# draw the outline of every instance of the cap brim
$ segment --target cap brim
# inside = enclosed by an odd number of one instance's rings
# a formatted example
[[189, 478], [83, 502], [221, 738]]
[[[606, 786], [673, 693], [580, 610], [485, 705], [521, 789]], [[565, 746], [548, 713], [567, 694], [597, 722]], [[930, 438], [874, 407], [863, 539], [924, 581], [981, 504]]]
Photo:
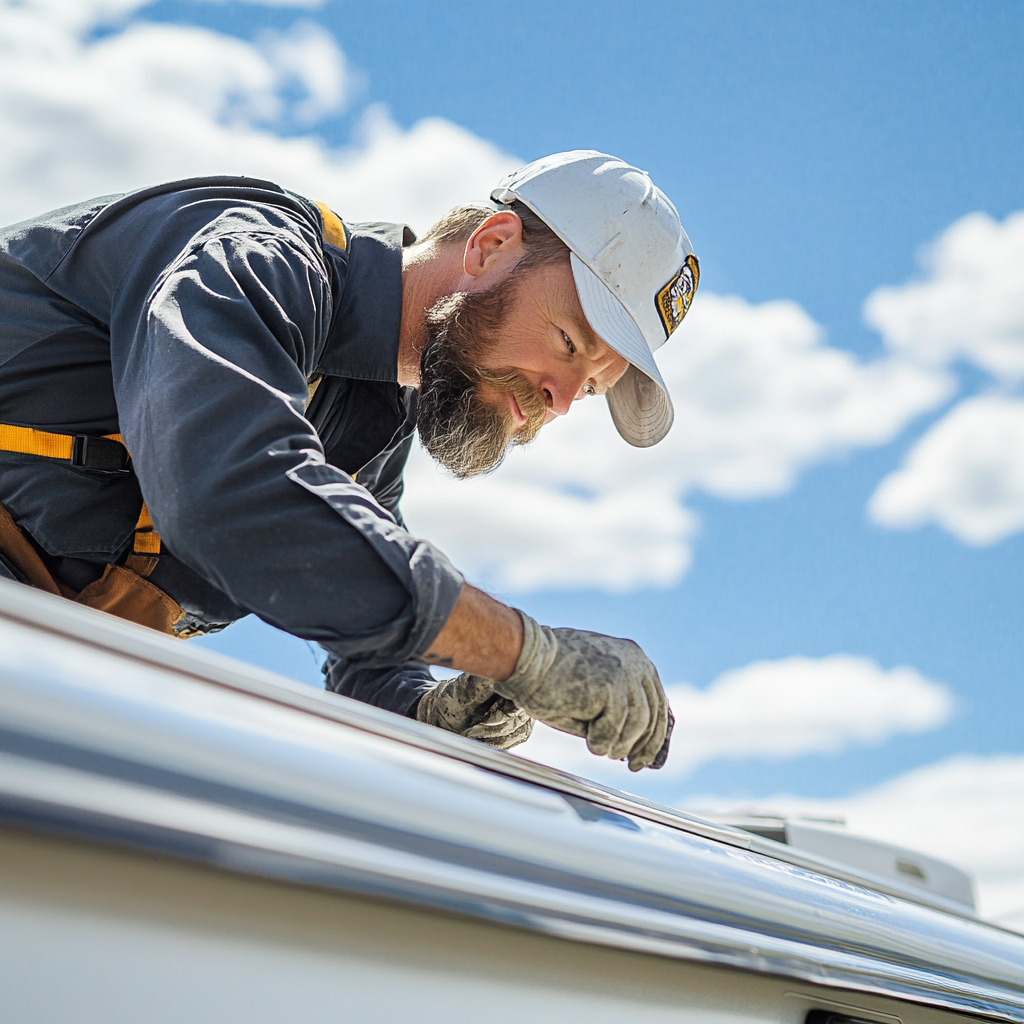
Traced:
[[674, 411], [670, 400], [664, 388], [634, 365], [630, 365], [625, 374], [607, 394], [609, 409], [614, 423], [621, 436], [630, 444], [636, 447], [650, 447], [660, 442], [670, 431], [674, 418]]
[[653, 356], [640, 329], [625, 308], [610, 290], [572, 251], [569, 259], [584, 315], [597, 335], [632, 364], [607, 396], [610, 411], [617, 430], [628, 443], [637, 447], [648, 447], [656, 444], [666, 436], [672, 426], [674, 411], [665, 385]]

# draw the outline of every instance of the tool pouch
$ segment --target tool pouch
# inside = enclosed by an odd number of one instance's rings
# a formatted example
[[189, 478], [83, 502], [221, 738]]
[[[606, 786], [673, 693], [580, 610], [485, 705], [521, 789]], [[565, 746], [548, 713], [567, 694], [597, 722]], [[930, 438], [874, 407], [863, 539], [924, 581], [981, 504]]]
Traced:
[[25, 537], [4, 506], [0, 503], [0, 553], [8, 563], [20, 573], [31, 586], [173, 636], [184, 636], [175, 629], [185, 617], [185, 612], [178, 603], [148, 580], [128, 567], [110, 564], [106, 566], [101, 577], [77, 593], [54, 579], [34, 548]]
[[176, 602], [152, 583], [126, 567], [108, 564], [102, 576], [82, 590], [74, 600], [80, 604], [106, 612], [170, 635], [177, 635], [175, 627], [184, 617], [184, 611]]

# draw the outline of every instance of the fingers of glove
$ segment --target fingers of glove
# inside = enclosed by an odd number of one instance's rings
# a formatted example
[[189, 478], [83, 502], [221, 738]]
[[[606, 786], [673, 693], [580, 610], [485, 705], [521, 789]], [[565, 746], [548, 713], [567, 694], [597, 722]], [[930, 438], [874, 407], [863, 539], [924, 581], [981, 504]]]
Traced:
[[533, 720], [525, 715], [511, 721], [510, 728], [503, 729], [492, 734], [477, 734], [485, 732], [476, 726], [465, 735], [485, 743], [497, 749], [507, 750], [520, 744], [529, 739], [532, 732]]
[[524, 718], [514, 733], [508, 737], [507, 745], [501, 749], [509, 749], [527, 741], [531, 737], [534, 724], [534, 720], [528, 716], [524, 716]]
[[666, 712], [667, 702], [655, 670], [651, 665], [651, 671], [644, 673], [638, 681], [638, 687], [643, 693], [648, 710], [647, 726], [627, 754], [631, 769], [635, 771], [647, 766], [655, 757], [663, 744], [665, 731], [667, 724]]
[[645, 696], [638, 680], [631, 678], [628, 672], [619, 683], [625, 697], [626, 713], [619, 725], [617, 734], [605, 753], [610, 759], [623, 760], [635, 746], [646, 730], [650, 717]]
[[659, 697], [656, 714], [651, 716], [654, 727], [645, 741], [637, 746], [629, 756], [629, 769], [635, 772], [652, 765], [658, 757], [665, 744], [669, 722], [669, 711], [667, 701], [659, 687]]
[[609, 751], [608, 756], [617, 760], [633, 756], [636, 751], [642, 749], [657, 726], [657, 712], [658, 706], [648, 680], [634, 677], [628, 680], [627, 695], [629, 711], [617, 741]]
[[661, 703], [658, 707], [656, 715], [652, 716], [655, 727], [645, 741], [637, 744], [628, 757], [630, 770], [635, 772], [651, 765], [657, 757], [664, 744], [668, 724], [667, 711], [667, 704]]
[[[654, 766], [662, 750], [665, 746], [665, 740], [667, 729], [667, 719], [663, 717], [659, 728], [650, 741], [635, 753], [629, 756], [628, 765], [630, 771], [637, 772], [645, 768]], [[660, 768], [664, 763], [664, 758], [658, 766]]]
[[[630, 703], [626, 685], [620, 684], [609, 687], [606, 694], [605, 705], [601, 713], [589, 721], [586, 730], [586, 738], [588, 749], [597, 756], [610, 755], [612, 750], [620, 745], [623, 731], [630, 723]], [[630, 743], [625, 748], [626, 752], [630, 749], [643, 725], [638, 726], [635, 716], [631, 727], [635, 732]]]
[[498, 707], [489, 716], [465, 731], [466, 736], [487, 741], [491, 739], [513, 734], [521, 725], [524, 720], [529, 721], [529, 716], [515, 708], [511, 713]]
[[478, 740], [499, 749], [508, 749], [521, 743], [528, 739], [532, 731], [532, 720], [527, 715], [510, 719], [500, 725], [492, 725], [476, 726], [466, 732], [466, 737]]
[[447, 681], [453, 701], [457, 701], [459, 705], [469, 710], [485, 704], [496, 696], [491, 681], [480, 676], [464, 674]]
[[665, 740], [654, 760], [649, 767], [656, 770], [662, 768], [667, 761], [673, 729], [675, 724], [675, 719], [670, 707], [667, 707], [667, 727]]
[[638, 647], [632, 645], [633, 649], [623, 661], [621, 678], [628, 704], [628, 713], [617, 738], [608, 751], [608, 757], [617, 760], [631, 758], [646, 747], [652, 736], [659, 729], [659, 710], [664, 700], [654, 667]]
[[502, 700], [494, 692], [488, 680], [464, 674], [441, 683], [428, 695], [432, 704], [430, 723], [453, 732], [461, 733], [475, 722], [486, 718], [490, 710], [489, 705]]

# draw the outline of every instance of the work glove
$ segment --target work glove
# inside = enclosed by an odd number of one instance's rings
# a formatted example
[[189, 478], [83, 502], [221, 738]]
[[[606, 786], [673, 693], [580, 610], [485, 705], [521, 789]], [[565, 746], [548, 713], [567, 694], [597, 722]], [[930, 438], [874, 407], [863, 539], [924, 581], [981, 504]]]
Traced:
[[524, 645], [512, 677], [492, 684], [497, 693], [509, 699], [529, 715], [560, 731], [584, 737], [591, 752], [617, 760], [628, 759], [628, 768], [635, 772], [645, 767], [660, 768], [666, 761], [672, 722], [671, 713], [655, 667], [635, 642], [580, 630], [542, 626], [520, 611], [524, 626]]
[[499, 749], [508, 749], [526, 741], [531, 736], [533, 721], [526, 712], [519, 709], [513, 701], [497, 694], [490, 681], [478, 676], [463, 674], [441, 682], [423, 695], [417, 707], [416, 716], [419, 721], [478, 740]]

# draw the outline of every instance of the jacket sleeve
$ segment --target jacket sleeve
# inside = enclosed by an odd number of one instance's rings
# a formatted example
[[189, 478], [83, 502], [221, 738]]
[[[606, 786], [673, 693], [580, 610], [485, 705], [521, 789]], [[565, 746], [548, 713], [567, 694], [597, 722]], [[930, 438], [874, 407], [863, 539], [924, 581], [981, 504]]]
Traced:
[[416, 435], [410, 435], [381, 457], [379, 468], [374, 466], [377, 471], [371, 488], [375, 498], [394, 518], [399, 525], [405, 528], [405, 523], [399, 507], [404, 491], [404, 470]]
[[444, 624], [461, 590], [462, 577], [433, 545], [410, 536], [381, 504], [345, 473], [326, 462], [320, 440], [304, 414], [314, 354], [329, 325], [332, 287], [320, 254], [303, 232], [281, 229], [208, 235], [161, 272], [137, 310], [121, 309], [111, 326], [112, 365], [121, 429], [153, 519], [170, 551], [242, 606], [289, 633], [316, 641], [354, 667], [400, 666], [426, 649]]
[[369, 668], [329, 655], [324, 667], [325, 683], [328, 690], [371, 704], [407, 717], [412, 716], [422, 695], [437, 685], [426, 664], [417, 660], [412, 660], [399, 667]]

